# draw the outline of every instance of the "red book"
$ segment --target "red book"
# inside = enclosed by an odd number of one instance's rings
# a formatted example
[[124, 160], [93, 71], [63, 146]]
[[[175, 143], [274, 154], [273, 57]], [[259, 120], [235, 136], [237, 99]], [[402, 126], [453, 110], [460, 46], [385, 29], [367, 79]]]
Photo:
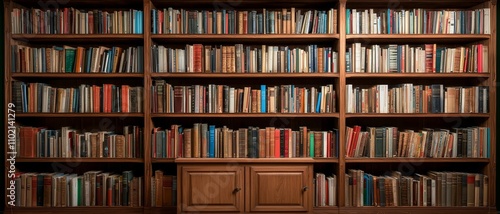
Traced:
[[274, 138], [275, 138], [274, 143], [274, 156], [275, 158], [279, 158], [280, 156], [280, 131], [279, 129], [275, 129]]
[[332, 157], [332, 151], [331, 153], [332, 144], [331, 146], [332, 141], [331, 140], [332, 136], [332, 132], [330, 131], [331, 132], [327, 132], [327, 152], [326, 157]]
[[202, 72], [202, 53], [203, 45], [199, 44], [194, 44], [193, 47], [194, 52], [193, 55], [194, 60], [193, 71], [196, 72]]
[[284, 150], [285, 154], [284, 157], [287, 158], [289, 157], [289, 145], [290, 131], [292, 130], [288, 129], [285, 129], [284, 136], [285, 152]]
[[37, 180], [37, 175], [33, 175], [35, 176], [32, 176], [32, 183], [31, 185], [32, 189], [31, 187], [32, 193], [32, 202], [31, 202], [33, 207], [36, 207], [37, 205], [37, 185], [38, 187]]
[[350, 151], [347, 151], [350, 153], [348, 153], [351, 158], [354, 154], [357, 143], [357, 139], [358, 139], [361, 128], [360, 126], [354, 126], [353, 133], [352, 141], [350, 142], [351, 144]]
[[102, 200], [103, 192], [103, 179], [102, 175], [96, 177], [96, 200], [97, 200], [95, 204], [98, 206], [103, 206], [103, 198]]

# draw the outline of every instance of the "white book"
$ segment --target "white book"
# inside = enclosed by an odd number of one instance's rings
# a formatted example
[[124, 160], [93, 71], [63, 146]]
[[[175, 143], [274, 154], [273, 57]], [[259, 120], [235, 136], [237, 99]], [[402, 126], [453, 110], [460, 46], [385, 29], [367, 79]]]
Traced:
[[484, 15], [484, 32], [482, 33], [486, 34], [490, 34], [491, 33], [490, 26], [491, 19], [490, 14], [490, 8], [485, 8], [483, 9]]

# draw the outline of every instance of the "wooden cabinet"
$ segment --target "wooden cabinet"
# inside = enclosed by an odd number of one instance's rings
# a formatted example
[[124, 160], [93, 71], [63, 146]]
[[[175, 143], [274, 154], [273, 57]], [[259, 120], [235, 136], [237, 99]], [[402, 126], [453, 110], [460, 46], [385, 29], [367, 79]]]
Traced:
[[246, 212], [269, 211], [278, 211], [282, 212], [295, 211], [308, 211], [311, 205], [310, 200], [312, 197], [312, 187], [310, 186], [312, 183], [312, 172], [309, 172], [310, 167], [306, 165], [301, 165], [297, 166], [250, 166], [246, 167], [246, 207]]
[[178, 208], [178, 212], [252, 212], [308, 212], [312, 211], [312, 166], [307, 164], [290, 166], [282, 164], [245, 165], [231, 166], [223, 164], [209, 164], [201, 165], [187, 164], [185, 165], [178, 165], [178, 174], [181, 175], [180, 191]]
[[244, 183], [243, 168], [239, 167], [228, 169], [228, 167], [220, 165], [222, 166], [181, 166], [182, 175], [180, 205], [182, 212], [239, 212], [243, 211], [243, 191], [242, 191]]

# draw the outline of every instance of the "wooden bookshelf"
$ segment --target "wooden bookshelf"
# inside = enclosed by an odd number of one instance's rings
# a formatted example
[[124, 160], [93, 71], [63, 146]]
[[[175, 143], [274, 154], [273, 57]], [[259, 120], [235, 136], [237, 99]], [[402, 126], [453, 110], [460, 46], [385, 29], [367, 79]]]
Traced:
[[323, 117], [334, 118], [338, 118], [340, 114], [336, 113], [164, 113], [160, 114], [154, 113], [150, 117], [191, 117], [208, 118], [215, 117], [228, 118], [226, 117], [250, 118], [255, 117], [253, 118], [265, 117], [263, 118], [283, 117], [306, 118], [319, 118]]
[[[4, 72], [4, 106], [11, 102], [13, 81], [44, 82], [66, 84], [98, 84], [110, 82], [114, 84], [133, 84], [144, 88], [143, 113], [28, 113], [16, 112], [20, 125], [35, 126], [51, 126], [63, 124], [76, 126], [84, 130], [112, 126], [138, 125], [144, 128], [142, 158], [16, 158], [20, 169], [45, 169], [52, 163], [60, 163], [70, 166], [76, 163], [85, 163], [86, 171], [93, 170], [112, 171], [116, 168], [132, 170], [144, 178], [143, 193], [143, 207], [11, 207], [5, 202], [5, 213], [80, 213], [97, 214], [118, 213], [129, 214], [190, 213], [186, 211], [205, 213], [315, 213], [319, 214], [342, 213], [496, 213], [496, 124], [496, 48], [497, 0], [471, 0], [467, 1], [451, 0], [399, 0], [395, 9], [427, 8], [432, 9], [471, 9], [490, 8], [491, 34], [346, 34], [346, 10], [354, 8], [365, 9], [387, 9], [393, 2], [389, 0], [248, 0], [237, 2], [217, 2], [206, 0], [165, 1], [159, 0], [72, 0], [57, 7], [71, 7], [87, 9], [136, 9], [144, 11], [143, 34], [12, 34], [10, 13], [13, 8], [40, 8], [39, 2], [28, 0], [4, 0], [5, 35], [4, 70], [11, 71], [12, 63], [11, 45], [18, 44], [40, 47], [60, 46], [64, 45], [88, 47], [103, 46], [143, 46], [143, 73], [18, 73]], [[338, 157], [330, 158], [155, 158], [150, 154], [154, 151], [151, 132], [156, 126], [165, 129], [175, 123], [190, 128], [193, 123], [208, 123], [221, 127], [226, 125], [232, 129], [244, 128], [249, 126], [291, 128], [307, 125], [316, 131], [338, 129]], [[489, 191], [487, 205], [483, 207], [404, 207], [356, 207], [346, 206], [346, 172], [354, 166], [378, 176], [377, 172], [396, 169], [400, 163], [410, 163], [419, 171], [434, 170], [447, 171], [449, 167], [467, 172], [481, 173], [489, 176]], [[291, 84], [301, 84], [319, 86], [333, 84], [336, 94], [336, 113], [152, 113], [152, 88], [156, 80], [164, 80], [172, 85], [219, 84], [245, 86]], [[178, 48], [194, 44], [225, 45], [243, 44], [253, 46], [267, 45], [288, 46], [304, 46], [314, 44], [331, 48], [338, 53], [337, 73], [189, 73], [155, 73], [151, 67], [153, 62], [152, 45], [159, 45]], [[243, 10], [277, 9], [295, 7], [303, 10], [333, 8], [337, 10], [337, 34], [155, 34], [151, 32], [152, 24], [151, 9], [169, 8], [178, 9], [210, 9], [221, 8]], [[491, 152], [489, 158], [346, 158], [346, 127], [354, 125], [378, 125], [426, 128], [436, 122], [447, 126], [437, 128], [450, 129], [464, 125], [456, 121], [462, 122], [469, 126], [484, 126], [490, 128]], [[368, 84], [384, 82], [388, 84], [442, 82], [446, 85], [458, 86], [474, 79], [472, 86], [489, 86], [489, 113], [346, 113], [346, 84]], [[487, 56], [489, 73], [346, 73], [346, 52], [352, 43], [361, 43], [365, 45], [409, 44], [414, 46], [433, 43], [444, 46], [459, 46], [482, 44], [489, 47]], [[240, 203], [230, 208], [219, 205], [198, 210], [184, 203], [189, 198], [188, 184], [201, 189], [203, 184], [192, 183], [187, 179], [207, 173], [221, 172], [222, 176], [230, 175], [230, 181], [240, 185], [229, 193], [236, 198], [228, 203]], [[157, 207], [152, 206], [153, 188], [151, 179], [159, 169], [164, 170], [167, 175], [177, 175], [177, 206]], [[317, 172], [336, 175], [336, 206], [328, 207], [313, 206], [313, 178]], [[270, 187], [283, 186], [283, 192], [289, 190], [301, 193], [298, 206], [264, 204], [256, 205], [255, 192], [265, 189], [262, 183]], [[9, 147], [5, 143], [4, 149], [6, 157]], [[10, 184], [5, 173], [5, 185]], [[269, 177], [272, 181], [257, 180]], [[7, 117], [3, 123], [8, 124]]]
[[434, 43], [438, 42], [445, 43], [459, 43], [474, 42], [491, 39], [491, 35], [463, 34], [431, 34], [427, 35], [417, 34], [369, 34], [347, 34], [346, 37], [346, 42], [352, 42], [375, 43], [397, 42], [400, 43]]
[[69, 78], [144, 78], [144, 74], [126, 73], [108, 73], [110, 74], [104, 73], [13, 73], [11, 78], [21, 78], [25, 79], [30, 78], [62, 78], [60, 79]]
[[58, 35], [42, 34], [13, 34], [12, 39], [23, 41], [49, 42], [79, 42], [83, 41], [90, 42], [114, 42], [119, 41], [126, 42], [135, 41], [140, 42], [144, 39], [142, 34], [62, 34]]
[[413, 117], [430, 118], [475, 118], [473, 117], [482, 118], [489, 118], [490, 116], [489, 114], [477, 113], [468, 114], [466, 113], [348, 113], [344, 116], [347, 118], [357, 118], [355, 117], [364, 118], [362, 117], [369, 118], [409, 118]]
[[228, 35], [222, 34], [212, 34], [208, 35], [198, 34], [193, 35], [191, 34], [166, 34], [156, 35], [152, 34], [151, 38], [156, 41], [184, 42], [192, 42], [197, 40], [201, 40], [209, 42], [249, 42], [253, 41], [258, 40], [262, 42], [273, 42], [277, 40], [281, 41], [292, 42], [320, 42], [331, 41], [339, 38], [339, 34], [272, 34], [263, 35], [255, 34], [232, 34]]
[[54, 117], [60, 117], [64, 118], [65, 117], [69, 118], [76, 117], [74, 118], [95, 117], [120, 117], [124, 118], [129, 117], [142, 117], [145, 115], [141, 113], [19, 113], [15, 115], [18, 117], [45, 117], [49, 118]]
[[16, 161], [19, 162], [33, 163], [42, 162], [52, 163], [52, 162], [73, 163], [80, 163], [78, 162], [85, 163], [144, 163], [144, 160], [140, 158], [17, 158]]
[[409, 78], [420, 79], [441, 78], [489, 78], [491, 74], [489, 73], [431, 73], [433, 74], [425, 73], [348, 73], [344, 75], [347, 78], [357, 79], [358, 78], [402, 78], [400, 79]]
[[487, 158], [414, 158], [398, 157], [396, 158], [345, 158], [345, 162], [348, 163], [406, 163], [404, 162], [413, 163], [488, 163], [490, 160]]
[[230, 78], [228, 79], [237, 78], [312, 78], [337, 78], [340, 76], [335, 73], [152, 73], [150, 77], [167, 78]]

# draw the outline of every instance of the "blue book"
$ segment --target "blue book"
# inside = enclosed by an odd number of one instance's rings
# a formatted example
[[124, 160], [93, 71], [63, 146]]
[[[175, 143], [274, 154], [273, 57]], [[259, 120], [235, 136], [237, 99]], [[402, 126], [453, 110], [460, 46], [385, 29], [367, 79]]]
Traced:
[[[392, 26], [391, 25], [391, 10], [389, 9], [387, 9], [387, 29], [388, 27], [387, 32], [387, 34], [391, 34], [391, 27], [392, 27], [393, 30], [395, 28]], [[394, 24], [393, 22], [392, 24]]]
[[23, 112], [28, 112], [27, 97], [27, 85], [24, 83], [23, 82], [21, 86], [22, 90], [23, 104]]
[[267, 111], [266, 100], [267, 102], [266, 89], [266, 85], [261, 85], [261, 113], [266, 113]]
[[46, 54], [45, 49], [46, 48], [42, 49], [42, 72], [45, 72], [43, 73], [47, 72], [46, 67], [46, 62], [45, 64], [46, 60]]
[[215, 125], [209, 125], [209, 140], [208, 144], [209, 158], [214, 158], [215, 156]]
[[226, 27], [225, 29], [226, 24], [226, 20], [225, 19], [226, 15], [226, 11], [224, 8], [222, 11], [221, 22], [222, 20], [222, 34], [225, 34], [226, 32]]
[[139, 33], [142, 34], [143, 34], [143, 30], [144, 26], [143, 28], [144, 18], [143, 11], [140, 11], [140, 24]]
[[346, 9], [346, 34], [350, 34], [350, 15], [351, 11], [350, 9]]
[[316, 107], [316, 113], [320, 113], [321, 100], [322, 94], [323, 93], [319, 92], [318, 95]]
[[486, 129], [487, 139], [486, 137], [487, 143], [486, 154], [486, 158], [490, 158], [490, 141], [491, 143], [490, 134], [490, 128], [488, 127], [486, 127]]
[[157, 34], [157, 22], [156, 24], [157, 19], [156, 15], [156, 11], [157, 10], [153, 9], [151, 11], [152, 22], [153, 20], [152, 27], [152, 34]]

